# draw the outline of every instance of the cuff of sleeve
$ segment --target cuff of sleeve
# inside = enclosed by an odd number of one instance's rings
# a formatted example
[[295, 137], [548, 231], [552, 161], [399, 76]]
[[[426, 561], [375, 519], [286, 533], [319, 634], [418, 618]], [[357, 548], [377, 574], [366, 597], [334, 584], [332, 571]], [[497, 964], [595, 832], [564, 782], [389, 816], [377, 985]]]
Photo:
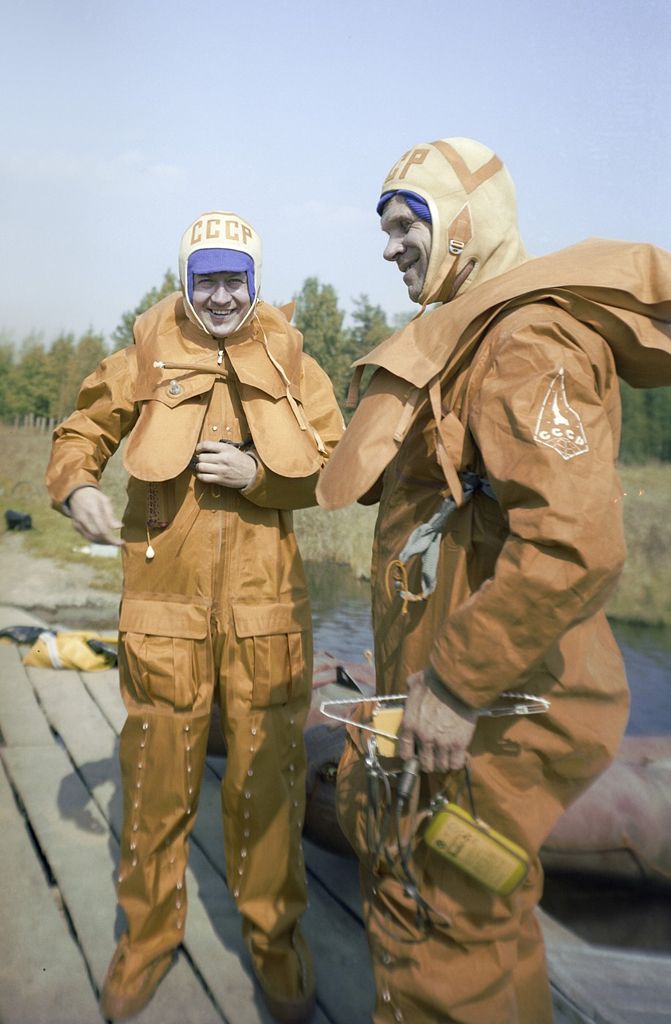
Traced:
[[240, 494], [253, 500], [254, 495], [262, 489], [265, 483], [266, 471], [256, 452], [249, 448], [246, 453], [254, 459], [257, 467], [256, 473], [252, 481], [244, 488], [240, 489]]
[[94, 487], [98, 489], [96, 485], [92, 484], [81, 484], [72, 489], [64, 500], [60, 505], [60, 510], [66, 517], [72, 518], [72, 515], [70, 507], [70, 501], [75, 492], [86, 487]]
[[430, 667], [432, 671], [429, 675], [431, 688], [438, 692], [439, 697], [442, 690], [446, 694], [446, 699], [450, 699], [456, 705], [456, 709], [465, 713], [469, 712], [473, 712], [477, 710], [476, 705], [464, 699], [456, 687], [446, 681], [446, 676], [436, 668], [432, 658], [430, 658]]
[[[453, 666], [446, 665], [435, 645], [429, 658], [429, 662], [434, 671], [450, 694], [469, 708], [478, 709], [486, 707], [498, 696], [498, 692], [492, 693], [484, 690], [474, 689], [463, 683], [458, 681], [458, 673]], [[443, 681], [449, 679], [449, 684]]]

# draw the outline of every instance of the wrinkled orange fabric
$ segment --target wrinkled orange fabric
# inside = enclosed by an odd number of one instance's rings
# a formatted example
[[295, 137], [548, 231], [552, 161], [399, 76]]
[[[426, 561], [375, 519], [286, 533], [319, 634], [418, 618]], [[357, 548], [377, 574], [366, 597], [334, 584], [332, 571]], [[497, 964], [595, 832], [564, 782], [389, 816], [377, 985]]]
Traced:
[[[431, 664], [449, 689], [470, 706], [486, 707], [505, 689], [547, 697], [550, 712], [531, 718], [479, 718], [470, 752], [476, 807], [483, 820], [528, 850], [533, 867], [522, 888], [506, 899], [489, 894], [418, 840], [412, 861], [424, 896], [452, 925], [437, 925], [424, 942], [406, 945], [389, 937], [389, 921], [416, 939], [412, 902], [382, 864], [370, 865], [365, 834], [365, 771], [362, 757], [350, 738], [338, 772], [338, 811], [341, 823], [361, 859], [363, 875], [375, 868], [377, 893], [367, 921], [377, 987], [375, 1023], [550, 1024], [552, 1015], [542, 938], [533, 912], [543, 889], [538, 850], [564, 808], [604, 769], [617, 750], [628, 716], [628, 691], [622, 661], [602, 610], [623, 565], [622, 493], [615, 469], [620, 433], [618, 370], [635, 384], [671, 383], [671, 255], [649, 247], [595, 242], [522, 265], [416, 320], [360, 362], [380, 366], [318, 486], [319, 502], [333, 508], [353, 500], [380, 501], [373, 552], [373, 608], [378, 693], [404, 692], [408, 675]], [[437, 450], [440, 445], [455, 471], [474, 471], [494, 488], [495, 500], [479, 491], [452, 515], [442, 536], [436, 590], [427, 600], [407, 604], [386, 588], [385, 575], [415, 527], [428, 521], [450, 490]], [[423, 776], [421, 807], [446, 783], [444, 776]], [[435, 424], [427, 386], [439, 380], [442, 422]], [[410, 591], [421, 592], [417, 557], [408, 562]]]
[[[131, 473], [123, 529], [124, 588], [119, 620], [121, 689], [128, 713], [120, 748], [124, 795], [118, 897], [127, 919], [128, 939], [123, 952], [135, 975], [182, 940], [185, 922], [188, 840], [197, 811], [213, 698], [219, 700], [229, 757], [221, 790], [227, 878], [243, 918], [243, 932], [260, 967], [273, 981], [273, 959], [295, 941], [294, 932], [307, 900], [300, 838], [304, 811], [305, 758], [302, 731], [311, 696], [312, 654], [310, 608], [303, 569], [292, 524], [292, 509], [312, 505], [319, 472], [342, 431], [342, 419], [328, 377], [302, 349], [302, 338], [278, 310], [259, 302], [253, 322], [225, 341], [223, 362], [217, 366], [217, 344], [186, 318], [181, 297], [173, 294], [136, 321], [136, 346], [112, 354], [82, 385], [76, 412], [57, 428], [46, 482], [56, 508], [79, 486], [98, 483], [107, 460], [126, 436], [125, 461]], [[188, 465], [198, 440], [242, 441], [250, 437], [259, 467], [255, 481], [243, 491], [200, 483]], [[298, 963], [295, 977], [288, 977], [282, 990], [288, 998], [301, 996]], [[265, 343], [289, 380], [296, 412], [287, 398], [287, 385], [266, 350]], [[185, 363], [182, 369], [156, 368], [154, 361]], [[147, 558], [148, 531], [155, 557]]]

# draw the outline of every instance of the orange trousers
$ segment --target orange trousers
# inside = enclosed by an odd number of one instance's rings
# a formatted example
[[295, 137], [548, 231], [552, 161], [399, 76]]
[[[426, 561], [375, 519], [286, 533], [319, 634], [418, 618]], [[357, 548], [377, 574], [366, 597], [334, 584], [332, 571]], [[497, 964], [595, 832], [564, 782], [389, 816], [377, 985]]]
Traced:
[[[304, 815], [306, 766], [303, 732], [310, 693], [309, 686], [292, 687], [290, 680], [302, 674], [311, 679], [311, 639], [303, 633], [300, 672], [296, 664], [296, 643], [287, 655], [251, 669], [263, 674], [263, 707], [248, 699], [250, 667], [229, 631], [215, 630], [204, 640], [125, 633], [121, 638], [119, 663], [122, 694], [129, 714], [119, 742], [124, 804], [117, 897], [126, 917], [126, 959], [132, 961], [131, 974], [140, 973], [150, 962], [182, 942], [187, 912], [186, 872], [189, 836], [195, 823], [205, 761], [213, 695], [218, 686], [227, 751], [226, 770], [221, 789], [227, 881], [243, 918], [243, 935], [262, 972], [272, 975], [274, 961], [286, 963], [286, 951], [308, 900], [301, 842]], [[298, 969], [294, 989], [301, 994]], [[281, 702], [273, 703], [273, 694], [282, 696]], [[288, 978], [289, 994], [294, 987]]]

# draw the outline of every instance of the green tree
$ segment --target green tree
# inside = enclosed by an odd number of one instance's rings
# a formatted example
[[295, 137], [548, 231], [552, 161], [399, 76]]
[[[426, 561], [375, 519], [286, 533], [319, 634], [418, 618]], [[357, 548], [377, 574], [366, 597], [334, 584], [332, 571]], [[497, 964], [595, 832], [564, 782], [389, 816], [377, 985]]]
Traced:
[[9, 341], [2, 341], [0, 344], [0, 418], [4, 419], [8, 417], [9, 413], [8, 407], [9, 397], [11, 393], [11, 378], [15, 360], [15, 352], [13, 344]]
[[[388, 323], [386, 315], [382, 308], [378, 305], [373, 305], [366, 294], [361, 294], [358, 298], [353, 300], [354, 307], [351, 316], [353, 323], [348, 332], [347, 356], [350, 364], [355, 360], [370, 351], [393, 333]], [[372, 367], [366, 367], [359, 386], [359, 395], [363, 394], [367, 387], [374, 370]], [[351, 416], [353, 410], [347, 409], [346, 415]], [[348, 381], [351, 377], [351, 367], [348, 371]]]
[[161, 285], [152, 289], [145, 294], [134, 310], [124, 313], [119, 324], [112, 333], [111, 338], [115, 349], [123, 348], [133, 344], [133, 326], [136, 318], [153, 305], [173, 292], [179, 290], [179, 283], [174, 273], [169, 268], [165, 273]]
[[648, 414], [649, 416], [651, 441], [654, 458], [664, 461], [671, 461], [671, 389], [667, 387], [648, 390], [646, 394]]
[[656, 414], [662, 426], [663, 434], [663, 438], [661, 446], [661, 457], [664, 461], [671, 462], [671, 389], [667, 388], [662, 392], [658, 392], [657, 409]]
[[52, 414], [60, 420], [68, 415], [75, 407], [77, 398], [82, 382], [97, 366], [107, 354], [107, 348], [104, 338], [100, 335], [90, 331], [80, 337], [78, 341], [73, 346], [68, 365], [59, 390], [57, 407]]
[[7, 398], [7, 412], [10, 416], [30, 414], [48, 417], [50, 413], [52, 384], [49, 368], [48, 356], [43, 343], [33, 334], [24, 340], [19, 358], [11, 368], [8, 379]]
[[635, 389], [621, 381], [620, 386], [622, 402], [622, 437], [620, 458], [623, 463], [635, 464], [650, 460], [671, 461], [671, 388], [649, 389]]
[[303, 335], [305, 351], [314, 357], [331, 379], [338, 401], [344, 403], [349, 375], [348, 371], [350, 360], [348, 337], [343, 328], [344, 312], [339, 308], [337, 296], [333, 287], [328, 284], [322, 285], [316, 277], [309, 277], [305, 281], [300, 292], [296, 297], [296, 307], [294, 322]]
[[392, 333], [386, 315], [380, 306], [371, 304], [367, 295], [361, 294], [354, 302], [354, 307], [351, 315], [353, 324], [349, 331], [350, 348], [353, 360], [371, 350]]
[[73, 333], [58, 336], [53, 342], [47, 354], [46, 369], [50, 387], [50, 416], [56, 417], [60, 421], [72, 410], [73, 404], [71, 400], [69, 384], [73, 359], [75, 350], [75, 343]]
[[411, 319], [416, 315], [417, 309], [413, 310], [410, 310], [406, 312], [400, 312], [392, 315], [391, 324], [393, 332], [399, 331], [408, 324]]

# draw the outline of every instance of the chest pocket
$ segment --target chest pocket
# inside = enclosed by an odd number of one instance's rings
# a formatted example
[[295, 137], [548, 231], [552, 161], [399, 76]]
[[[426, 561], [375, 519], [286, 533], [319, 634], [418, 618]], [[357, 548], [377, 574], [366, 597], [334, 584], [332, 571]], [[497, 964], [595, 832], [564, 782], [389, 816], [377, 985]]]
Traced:
[[188, 465], [200, 435], [211, 391], [216, 378], [224, 374], [167, 369], [162, 371], [163, 377], [157, 381], [147, 375], [141, 375], [137, 383], [134, 399], [140, 406], [139, 417], [125, 444], [123, 459], [125, 467], [132, 476], [143, 481], [158, 482], [175, 478]]
[[235, 642], [230, 644], [228, 678], [237, 696], [250, 701], [252, 707], [260, 708], [297, 702], [308, 703], [311, 691], [312, 645], [309, 603], [305, 601], [298, 604], [240, 605], [232, 606]]

